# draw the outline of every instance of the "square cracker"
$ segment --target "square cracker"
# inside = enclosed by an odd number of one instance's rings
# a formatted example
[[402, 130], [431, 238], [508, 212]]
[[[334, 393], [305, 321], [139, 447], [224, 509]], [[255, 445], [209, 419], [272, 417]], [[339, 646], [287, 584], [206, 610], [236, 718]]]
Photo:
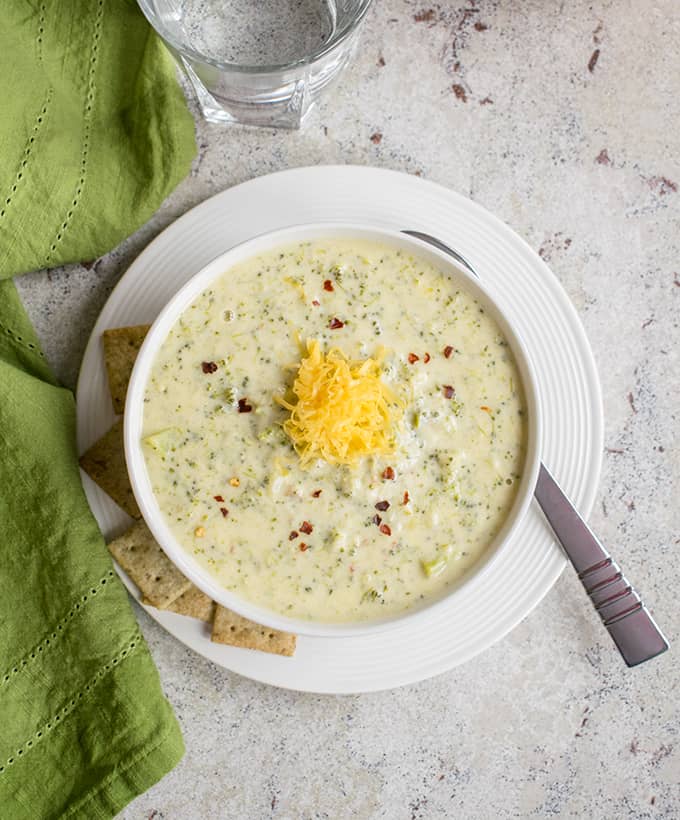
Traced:
[[209, 623], [213, 621], [215, 605], [214, 601], [197, 587], [191, 583], [189, 589], [168, 605], [166, 609], [183, 615], [195, 618]]
[[214, 618], [211, 639], [214, 642], [276, 654], [290, 656], [294, 654], [296, 646], [296, 635], [282, 632], [262, 626], [240, 616], [227, 608], [217, 605]]
[[134, 524], [132, 528], [108, 545], [110, 552], [121, 567], [135, 583], [149, 603], [160, 608], [166, 607], [178, 598], [192, 586], [191, 582], [180, 572], [168, 558], [157, 543], [145, 523], [141, 521]]
[[110, 391], [115, 413], [121, 415], [124, 411], [125, 401], [128, 384], [137, 355], [151, 325], [140, 325], [105, 330], [102, 335], [104, 351], [104, 356]]
[[123, 422], [120, 418], [107, 433], [90, 447], [80, 458], [80, 466], [109, 496], [133, 518], [141, 518], [141, 514], [135, 499], [129, 480], [124, 456], [123, 433]]

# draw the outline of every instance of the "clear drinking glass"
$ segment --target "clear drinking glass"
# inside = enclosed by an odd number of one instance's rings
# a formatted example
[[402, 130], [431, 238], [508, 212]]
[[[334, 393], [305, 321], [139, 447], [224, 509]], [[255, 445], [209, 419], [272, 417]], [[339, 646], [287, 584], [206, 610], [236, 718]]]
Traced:
[[319, 94], [338, 74], [351, 58], [356, 45], [359, 26], [372, 0], [137, 0], [141, 9], [184, 70], [195, 91], [204, 116], [210, 122], [298, 128]]

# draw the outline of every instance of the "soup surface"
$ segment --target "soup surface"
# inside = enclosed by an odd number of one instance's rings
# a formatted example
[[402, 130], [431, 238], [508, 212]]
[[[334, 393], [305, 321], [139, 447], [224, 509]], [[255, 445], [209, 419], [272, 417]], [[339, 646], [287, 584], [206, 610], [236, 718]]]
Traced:
[[526, 416], [520, 378], [512, 353], [498, 326], [473, 298], [433, 265], [405, 251], [372, 242], [334, 239], [296, 244], [262, 254], [226, 271], [183, 312], [164, 342], [153, 365], [144, 400], [144, 454], [154, 493], [176, 539], [226, 588], [260, 606], [288, 616], [330, 622], [359, 621], [399, 612], [441, 595], [473, 565], [493, 540], [513, 506], [524, 462]]

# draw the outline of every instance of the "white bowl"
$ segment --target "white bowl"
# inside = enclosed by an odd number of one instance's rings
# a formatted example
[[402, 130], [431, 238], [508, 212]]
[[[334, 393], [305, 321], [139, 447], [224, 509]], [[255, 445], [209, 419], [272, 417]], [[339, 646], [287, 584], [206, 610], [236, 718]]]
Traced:
[[[197, 586], [214, 600], [247, 618], [269, 627], [299, 634], [329, 637], [345, 637], [379, 631], [424, 618], [434, 607], [445, 607], [469, 579], [483, 575], [502, 549], [507, 546], [531, 502], [540, 464], [541, 416], [535, 377], [526, 347], [498, 304], [480, 281], [456, 265], [448, 254], [405, 234], [383, 228], [327, 223], [316, 223], [296, 226], [264, 234], [236, 246], [212, 261], [191, 279], [165, 306], [151, 328], [138, 355], [128, 388], [124, 418], [125, 455], [131, 484], [142, 515], [154, 536], [172, 562]], [[269, 250], [298, 242], [328, 238], [373, 240], [406, 250], [430, 262], [473, 295], [500, 327], [513, 352], [522, 379], [527, 409], [527, 445], [525, 466], [513, 507], [497, 535], [474, 566], [444, 594], [411, 610], [369, 621], [330, 623], [289, 618], [258, 606], [226, 589], [182, 547], [167, 525], [152, 488], [142, 448], [144, 393], [153, 363], [158, 351], [178, 317], [211, 282], [236, 264]]]

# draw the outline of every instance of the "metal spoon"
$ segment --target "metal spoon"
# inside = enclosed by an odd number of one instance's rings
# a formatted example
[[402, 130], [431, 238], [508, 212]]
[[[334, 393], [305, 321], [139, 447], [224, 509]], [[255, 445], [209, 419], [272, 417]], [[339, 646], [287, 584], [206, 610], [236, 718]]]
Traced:
[[[669, 648], [669, 644], [635, 590], [625, 577], [617, 564], [587, 525], [542, 462], [534, 495], [564, 551], [574, 567], [596, 610], [628, 666], [635, 666], [664, 652]], [[470, 273], [479, 278], [472, 264], [463, 256], [440, 240], [426, 233], [404, 229], [402, 232], [428, 243], [451, 256]]]

